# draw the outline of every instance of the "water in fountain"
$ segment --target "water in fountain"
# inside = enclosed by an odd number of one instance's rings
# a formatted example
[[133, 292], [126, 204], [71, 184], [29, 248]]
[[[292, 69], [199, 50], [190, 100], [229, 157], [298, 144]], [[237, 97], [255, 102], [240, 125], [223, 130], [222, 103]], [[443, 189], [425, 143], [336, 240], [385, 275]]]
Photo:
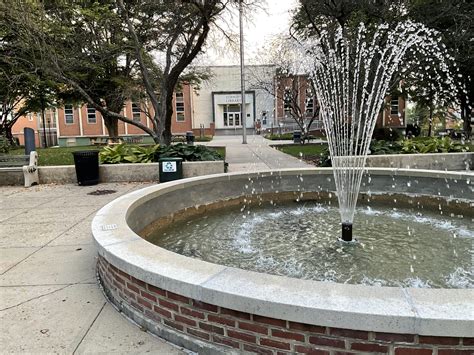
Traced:
[[309, 70], [321, 110], [321, 117], [325, 125], [336, 186], [343, 232], [343, 240], [348, 241], [352, 239], [352, 224], [365, 163], [376, 122], [391, 82], [408, 50], [414, 47], [425, 48], [435, 45], [434, 32], [421, 25], [410, 22], [399, 23], [393, 30], [386, 24], [379, 25], [376, 29], [368, 29], [361, 23], [356, 34], [351, 34], [339, 27], [335, 32], [324, 31], [318, 38], [307, 41], [304, 47], [305, 54], [310, 54]]

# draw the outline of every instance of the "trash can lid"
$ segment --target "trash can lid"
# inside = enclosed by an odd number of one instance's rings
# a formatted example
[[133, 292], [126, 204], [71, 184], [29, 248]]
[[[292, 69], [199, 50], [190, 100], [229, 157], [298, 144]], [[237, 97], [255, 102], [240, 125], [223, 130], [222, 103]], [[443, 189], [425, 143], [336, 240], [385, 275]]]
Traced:
[[158, 160], [159, 162], [172, 161], [182, 161], [183, 159], [179, 157], [163, 157]]
[[94, 155], [99, 153], [101, 151], [97, 150], [85, 150], [83, 151], [73, 151], [72, 154], [75, 155], [83, 155], [81, 156], [88, 155]]

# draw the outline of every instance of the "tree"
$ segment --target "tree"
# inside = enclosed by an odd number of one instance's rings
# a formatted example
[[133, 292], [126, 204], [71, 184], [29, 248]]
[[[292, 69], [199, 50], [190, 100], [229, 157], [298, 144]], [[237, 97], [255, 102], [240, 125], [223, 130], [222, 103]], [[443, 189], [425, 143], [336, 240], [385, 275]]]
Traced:
[[319, 106], [316, 101], [313, 83], [310, 77], [303, 71], [301, 57], [295, 56], [294, 45], [292, 40], [287, 38], [284, 38], [273, 41], [270, 45], [263, 49], [263, 61], [269, 63], [278, 63], [269, 70], [253, 70], [249, 68], [248, 76], [252, 86], [263, 90], [273, 96], [277, 101], [283, 103], [286, 117], [293, 119], [298, 126], [302, 133], [302, 143], [304, 144], [308, 138], [313, 122], [319, 117]]
[[11, 144], [14, 144], [12, 132], [12, 128], [19, 118], [27, 113], [40, 111], [44, 114], [44, 110], [52, 105], [55, 99], [55, 93], [58, 88], [56, 83], [45, 78], [41, 71], [36, 68], [24, 51], [21, 43], [15, 31], [15, 27], [10, 25], [7, 20], [5, 8], [0, 4], [0, 81], [3, 85], [0, 85], [0, 135], [5, 136]]
[[[394, 27], [400, 22], [410, 19], [424, 24], [428, 27], [438, 31], [441, 35], [438, 41], [439, 46], [430, 53], [420, 53], [419, 48], [415, 48], [407, 53], [405, 63], [401, 66], [405, 72], [399, 71], [393, 76], [390, 91], [395, 91], [401, 82], [408, 86], [408, 80], [414, 90], [410, 89], [413, 95], [418, 98], [420, 104], [426, 104], [432, 107], [443, 104], [449, 100], [458, 102], [461, 107], [461, 114], [464, 120], [464, 129], [469, 135], [471, 128], [471, 113], [474, 96], [473, 74], [474, 62], [472, 41], [473, 33], [474, 4], [465, 0], [398, 0], [394, 1], [382, 0], [377, 1], [369, 0], [300, 0], [294, 16], [291, 34], [297, 38], [306, 38], [318, 35], [324, 30], [331, 30], [339, 25], [349, 32], [354, 31], [362, 21], [369, 28], [385, 22], [390, 27]], [[438, 61], [429, 61], [429, 57], [442, 55], [447, 57], [443, 64], [444, 73], [440, 73], [437, 69]], [[434, 93], [430, 96], [440, 102], [427, 101], [427, 96], [430, 92]], [[436, 82], [430, 81], [431, 76]], [[451, 94], [456, 92], [456, 98]], [[420, 61], [425, 64], [420, 66]], [[420, 101], [422, 95], [424, 99]]]
[[[119, 120], [138, 127], [151, 136], [158, 143], [169, 144], [171, 140], [171, 126], [173, 93], [181, 78], [188, 74], [186, 70], [202, 49], [212, 25], [227, 6], [227, 0], [158, 1], [146, 0], [140, 2], [106, 1], [99, 4], [91, 1], [87, 6], [81, 2], [72, 4], [54, 1], [44, 3], [34, 2], [23, 4], [21, 11], [13, 0], [7, 0], [10, 4], [8, 10], [19, 29], [23, 44], [38, 60], [41, 66], [50, 76], [81, 96], [91, 106], [97, 109], [107, 121]], [[126, 117], [120, 113], [124, 98], [143, 97], [144, 93], [153, 109], [149, 112], [153, 128]]]
[[442, 39], [450, 54], [455, 58], [451, 64], [458, 73], [458, 77], [455, 83], [456, 87], [456, 97], [460, 105], [464, 131], [470, 136], [471, 130], [472, 111], [474, 99], [474, 48], [472, 44], [472, 39], [474, 36], [474, 2], [466, 0], [410, 0], [407, 7], [409, 16], [415, 20], [424, 23], [429, 27], [435, 29], [441, 33]]
[[[151, 42], [151, 49], [161, 52], [163, 56], [163, 62], [159, 63], [153, 59], [150, 53], [146, 51], [146, 44], [140, 40], [132, 15], [138, 11], [130, 6], [126, 6], [122, 0], [118, 0], [119, 7], [128, 29], [132, 44], [135, 50], [143, 85], [154, 112], [152, 121], [157, 135], [157, 140], [169, 145], [171, 141], [171, 123], [173, 94], [181, 76], [203, 48], [212, 24], [225, 9], [227, 5], [226, 1], [213, 0], [195, 1], [168, 1], [158, 2], [152, 1], [146, 2], [145, 7], [148, 13], [163, 15], [154, 24], [157, 34]], [[153, 76], [157, 76], [157, 80], [153, 80]]]

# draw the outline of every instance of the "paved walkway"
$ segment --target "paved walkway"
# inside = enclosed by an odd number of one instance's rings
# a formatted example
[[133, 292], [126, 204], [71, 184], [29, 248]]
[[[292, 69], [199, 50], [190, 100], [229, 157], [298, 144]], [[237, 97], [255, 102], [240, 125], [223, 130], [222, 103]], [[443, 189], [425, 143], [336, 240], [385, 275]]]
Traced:
[[226, 146], [226, 160], [229, 164], [229, 172], [244, 171], [266, 170], [271, 169], [298, 168], [310, 167], [310, 165], [294, 157], [284, 154], [273, 148], [269, 145], [291, 144], [291, 141], [269, 141], [258, 135], [251, 135], [247, 137], [247, 144], [242, 144], [242, 136], [215, 136], [212, 142], [207, 143], [208, 145], [221, 146]]
[[[106, 300], [97, 284], [95, 273], [97, 252], [91, 237], [90, 226], [93, 216], [105, 204], [121, 195], [148, 185], [140, 183], [120, 184], [110, 183], [87, 187], [71, 185], [41, 185], [26, 189], [22, 187], [0, 187], [0, 353], [124, 353], [183, 354], [187, 352], [145, 332], [118, 313]], [[308, 165], [267, 146], [269, 142], [258, 136], [248, 136], [248, 145], [241, 145], [241, 137], [218, 137], [210, 144], [227, 146], [227, 159], [230, 164], [230, 171], [299, 167]], [[116, 192], [106, 195], [90, 195], [96, 190], [112, 190]]]

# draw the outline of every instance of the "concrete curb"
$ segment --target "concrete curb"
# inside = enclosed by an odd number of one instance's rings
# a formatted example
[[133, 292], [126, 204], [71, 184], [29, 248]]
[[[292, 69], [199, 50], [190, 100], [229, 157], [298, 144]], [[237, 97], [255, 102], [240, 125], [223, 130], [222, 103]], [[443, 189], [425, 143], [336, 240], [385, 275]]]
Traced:
[[[101, 183], [110, 182], [138, 182], [159, 181], [159, 163], [137, 163], [135, 164], [121, 164], [109, 165], [101, 164], [99, 167], [99, 180]], [[74, 164], [64, 166], [42, 166], [38, 167], [40, 184], [73, 184], [77, 183], [76, 173]], [[200, 161], [198, 162], [183, 162], [183, 178], [206, 175], [224, 173], [224, 161]], [[12, 172], [0, 171], [0, 186], [13, 185], [23, 185], [23, 172]]]

